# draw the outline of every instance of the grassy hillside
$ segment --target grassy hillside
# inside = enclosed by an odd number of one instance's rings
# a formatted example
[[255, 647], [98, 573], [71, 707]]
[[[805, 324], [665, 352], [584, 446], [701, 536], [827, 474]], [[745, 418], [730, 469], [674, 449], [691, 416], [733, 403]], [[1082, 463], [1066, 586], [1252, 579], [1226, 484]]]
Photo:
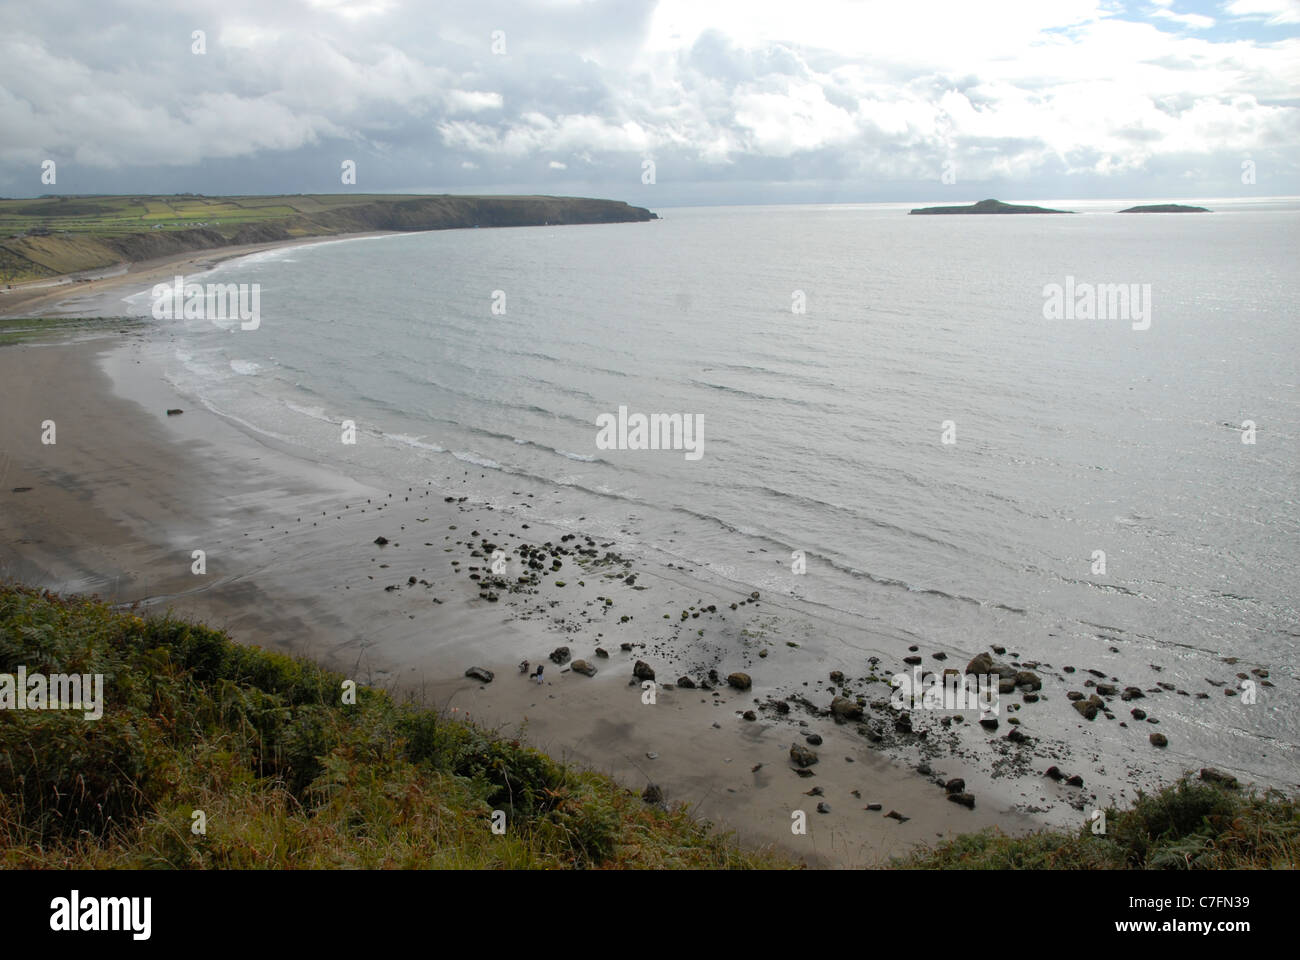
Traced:
[[[28, 589], [0, 587], [0, 672], [103, 673], [106, 705], [102, 719], [89, 721], [78, 711], [0, 710], [0, 867], [153, 868], [746, 868], [790, 866], [772, 855], [743, 851], [682, 810], [659, 810], [605, 777], [564, 767], [516, 740], [395, 701], [383, 692], [359, 688], [354, 706], [341, 703], [341, 677], [301, 661], [235, 644], [218, 631], [164, 617], [143, 619], [86, 599], [60, 599]], [[506, 811], [506, 833], [494, 836], [489, 823], [493, 810]], [[206, 835], [192, 832], [196, 809], [206, 816]]]
[[1129, 810], [1106, 809], [1106, 834], [1092, 834], [1091, 824], [1075, 832], [1044, 832], [1020, 838], [1005, 837], [993, 830], [958, 837], [895, 862], [895, 868], [955, 870], [1100, 870], [1191, 869], [1200, 870], [1297, 869], [1300, 865], [1300, 808], [1293, 799], [1274, 792], [1261, 796], [1215, 781], [1200, 781], [1184, 776], [1178, 783], [1141, 797]]
[[241, 244], [379, 230], [425, 230], [450, 228], [648, 221], [655, 218], [648, 210], [611, 200], [531, 196], [417, 196], [342, 194], [244, 197], [163, 196], [74, 196], [0, 201], [0, 283], [11, 283], [112, 266], [123, 261], [136, 262], [176, 253]]
[[[236, 644], [215, 630], [165, 617], [144, 619], [83, 598], [62, 599], [25, 588], [0, 586], [0, 673], [104, 673], [105, 715], [92, 722], [76, 711], [0, 710], [0, 868], [781, 868], [792, 864], [771, 852], [743, 850], [681, 809], [661, 810], [603, 776], [566, 767], [515, 740], [360, 687], [353, 706], [341, 702], [342, 677], [308, 663]], [[1294, 869], [1300, 861], [1300, 808], [1278, 793], [1259, 796], [1222, 784], [1184, 779], [1121, 810], [1109, 809], [1104, 836], [1087, 829], [1011, 838], [992, 830], [955, 838], [890, 865], [902, 869]], [[494, 810], [506, 812], [506, 834], [494, 835], [489, 824]], [[192, 831], [196, 809], [206, 817], [206, 834]]]

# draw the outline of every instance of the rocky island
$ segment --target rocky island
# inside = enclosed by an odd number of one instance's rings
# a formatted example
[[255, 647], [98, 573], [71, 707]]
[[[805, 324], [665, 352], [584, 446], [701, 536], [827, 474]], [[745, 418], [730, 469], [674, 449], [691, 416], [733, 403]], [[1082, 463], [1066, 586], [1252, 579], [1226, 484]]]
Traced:
[[966, 214], [1058, 214], [1070, 213], [1074, 211], [1064, 211], [1028, 205], [1018, 205], [1010, 204], [994, 199], [987, 199], [968, 206], [949, 206], [917, 208], [911, 210], [909, 215]]
[[1211, 212], [1208, 208], [1177, 204], [1157, 204], [1153, 205], [1142, 205], [1131, 207], [1118, 212], [1122, 213], [1175, 213], [1198, 212]]

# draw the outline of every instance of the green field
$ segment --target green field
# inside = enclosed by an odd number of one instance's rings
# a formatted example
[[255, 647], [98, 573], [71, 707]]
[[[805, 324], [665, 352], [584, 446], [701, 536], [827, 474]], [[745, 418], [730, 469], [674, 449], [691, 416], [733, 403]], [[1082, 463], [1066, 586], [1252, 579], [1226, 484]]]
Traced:
[[97, 269], [190, 251], [234, 245], [376, 230], [421, 230], [484, 226], [524, 226], [537, 224], [631, 222], [654, 219], [647, 210], [611, 200], [518, 196], [431, 196], [355, 194], [209, 197], [188, 194], [169, 196], [71, 196], [0, 200], [0, 284], [10, 284]]

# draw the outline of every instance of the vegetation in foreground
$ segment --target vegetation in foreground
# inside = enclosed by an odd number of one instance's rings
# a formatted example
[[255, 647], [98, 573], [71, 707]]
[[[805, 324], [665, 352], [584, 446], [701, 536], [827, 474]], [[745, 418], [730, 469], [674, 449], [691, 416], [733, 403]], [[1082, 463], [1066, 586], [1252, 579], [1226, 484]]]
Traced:
[[[104, 674], [103, 718], [91, 721], [75, 710], [0, 710], [0, 868], [754, 868], [791, 866], [772, 854], [743, 850], [683, 809], [659, 810], [603, 775], [566, 768], [522, 743], [358, 687], [354, 706], [341, 703], [343, 678], [306, 662], [233, 643], [222, 632], [167, 617], [141, 618], [85, 598], [63, 598], [20, 587], [0, 587], [0, 672]], [[492, 834], [493, 810], [506, 811], [506, 833]], [[195, 833], [194, 811], [202, 811], [207, 833]]]
[[[86, 598], [63, 598], [22, 587], [0, 586], [0, 672], [104, 674], [103, 718], [88, 722], [79, 711], [0, 710], [0, 868], [778, 868], [792, 865], [774, 852], [744, 850], [683, 809], [657, 809], [603, 775], [569, 768], [512, 739], [392, 698], [385, 692], [358, 687], [354, 705], [342, 704], [343, 677], [285, 656], [235, 644], [222, 632], [165, 616], [142, 618]], [[992, 830], [957, 837], [890, 864], [895, 869], [1292, 869], [1300, 862], [1300, 812], [1295, 801], [1276, 793], [1242, 793], [1234, 785], [1184, 778], [1123, 810], [1107, 809], [1105, 835], [1083, 830], [1009, 837]], [[506, 811], [507, 832], [495, 836], [490, 827], [493, 810]], [[203, 811], [206, 833], [194, 832], [194, 811]]]
[[993, 829], [954, 838], [895, 862], [895, 868], [914, 869], [1117, 870], [1168, 869], [1222, 870], [1261, 869], [1296, 869], [1300, 862], [1300, 808], [1294, 800], [1274, 791], [1262, 794], [1240, 792], [1234, 781], [1220, 782], [1211, 774], [1211, 780], [1195, 780], [1188, 775], [1154, 793], [1142, 795], [1128, 810], [1105, 809], [1106, 833], [1093, 834], [1091, 824], [1075, 832], [1042, 832], [1023, 837], [1006, 837]]

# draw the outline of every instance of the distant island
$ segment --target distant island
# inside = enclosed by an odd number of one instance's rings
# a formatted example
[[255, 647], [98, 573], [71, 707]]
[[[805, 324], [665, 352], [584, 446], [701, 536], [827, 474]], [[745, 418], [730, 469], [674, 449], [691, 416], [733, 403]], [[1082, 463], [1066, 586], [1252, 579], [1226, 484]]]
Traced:
[[643, 222], [659, 219], [649, 210], [618, 201], [575, 197], [339, 194], [218, 197], [186, 194], [113, 196], [83, 195], [0, 200], [0, 284], [37, 280], [197, 251], [379, 231], [421, 231], [459, 228]]
[[1155, 205], [1138, 205], [1118, 212], [1123, 213], [1175, 213], [1198, 212], [1212, 212], [1208, 208], [1177, 204], [1157, 204]]
[[1027, 205], [1013, 205], [994, 199], [987, 199], [968, 206], [951, 206], [916, 208], [910, 211], [910, 215], [969, 214], [983, 215], [988, 214], [1064, 214], [1072, 212]]

